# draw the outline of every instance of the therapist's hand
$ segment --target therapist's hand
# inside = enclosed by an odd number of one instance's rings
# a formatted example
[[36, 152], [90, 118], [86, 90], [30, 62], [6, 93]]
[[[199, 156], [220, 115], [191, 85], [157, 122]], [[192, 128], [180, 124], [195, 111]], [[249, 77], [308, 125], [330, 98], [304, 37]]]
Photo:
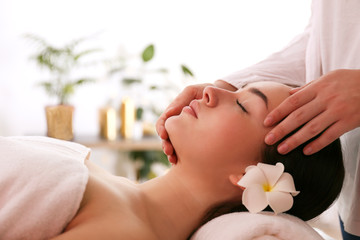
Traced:
[[294, 89], [290, 92], [291, 95], [265, 118], [264, 125], [268, 127], [272, 126], [277, 123], [280, 123], [270, 131], [265, 138], [265, 142], [270, 145], [274, 144], [291, 132], [304, 124], [299, 130], [279, 144], [278, 149], [279, 153], [285, 154], [314, 137], [320, 134], [317, 138], [305, 146], [304, 153], [309, 155], [317, 152], [338, 138], [343, 134], [355, 128], [360, 126], [360, 70], [350, 70], [340, 69], [331, 72], [307, 84], [300, 88]]
[[177, 158], [176, 153], [172, 145], [167, 132], [165, 128], [165, 121], [170, 117], [175, 115], [179, 115], [184, 107], [189, 105], [192, 100], [197, 99], [201, 99], [202, 97], [204, 88], [208, 86], [215, 86], [226, 89], [234, 91], [237, 89], [229, 84], [221, 80], [217, 80], [214, 84], [207, 83], [187, 86], [173, 101], [167, 108], [159, 118], [156, 123], [156, 129], [158, 134], [162, 140], [162, 147], [164, 152], [168, 157], [169, 162], [173, 164], [177, 164]]

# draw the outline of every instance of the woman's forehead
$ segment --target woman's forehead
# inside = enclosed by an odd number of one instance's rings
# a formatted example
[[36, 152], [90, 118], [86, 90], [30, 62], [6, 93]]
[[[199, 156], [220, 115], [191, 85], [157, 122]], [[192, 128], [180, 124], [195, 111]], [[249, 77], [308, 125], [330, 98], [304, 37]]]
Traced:
[[244, 89], [251, 87], [254, 87], [265, 90], [270, 90], [277, 89], [278, 91], [285, 90], [289, 90], [292, 88], [288, 86], [281, 83], [270, 81], [260, 81], [258, 82], [249, 83], [243, 86], [243, 90]]
[[255, 88], [262, 92], [268, 99], [269, 103], [269, 108], [273, 108], [277, 106], [290, 95], [289, 92], [291, 89], [291, 87], [285, 85], [280, 83], [268, 81], [264, 81], [262, 82], [258, 82], [250, 83], [244, 86], [242, 90], [241, 88], [240, 91], [248, 91]]

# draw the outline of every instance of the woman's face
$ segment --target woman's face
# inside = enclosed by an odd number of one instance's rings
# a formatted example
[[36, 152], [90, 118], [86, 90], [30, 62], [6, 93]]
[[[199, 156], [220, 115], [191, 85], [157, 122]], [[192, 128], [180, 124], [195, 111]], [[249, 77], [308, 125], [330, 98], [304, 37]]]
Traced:
[[166, 121], [165, 126], [175, 150], [178, 158], [178, 164], [186, 164], [188, 161], [193, 168], [198, 164], [205, 172], [207, 168], [211, 172], [215, 168], [221, 168], [223, 172], [235, 170], [244, 170], [246, 166], [253, 164], [261, 160], [262, 152], [264, 146], [264, 137], [271, 128], [265, 128], [263, 124], [264, 119], [268, 113], [282, 102], [289, 94], [290, 87], [274, 82], [260, 82], [250, 84], [235, 92], [225, 90], [213, 87], [207, 87], [204, 91], [202, 99], [192, 101], [189, 106], [184, 107], [180, 115], [174, 116], [170, 118]]

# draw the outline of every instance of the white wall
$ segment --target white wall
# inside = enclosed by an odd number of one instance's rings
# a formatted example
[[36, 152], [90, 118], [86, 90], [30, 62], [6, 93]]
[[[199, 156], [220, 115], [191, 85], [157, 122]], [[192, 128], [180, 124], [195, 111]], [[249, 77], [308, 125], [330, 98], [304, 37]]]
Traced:
[[[296, 35], [302, 32], [310, 16], [310, 0], [170, 0], [17, 0], [0, 0], [0, 135], [45, 134], [44, 106], [53, 102], [42, 90], [34, 85], [47, 75], [28, 60], [34, 48], [20, 36], [25, 33], [33, 33], [44, 37], [50, 42], [60, 45], [72, 39], [95, 34], [89, 45], [104, 48], [98, 58], [113, 57], [122, 46], [130, 52], [137, 53], [149, 43], [154, 43], [157, 51], [153, 66], [164, 66], [173, 69], [182, 63], [187, 64], [195, 73], [199, 82], [211, 82], [223, 76], [252, 64], [280, 49]], [[103, 81], [95, 85], [90, 85], [80, 88], [72, 100], [76, 108], [74, 127], [77, 134], [97, 134], [97, 109], [108, 99], [109, 95], [118, 93], [113, 83]], [[87, 70], [100, 79], [104, 79], [105, 73], [104, 67], [98, 65]]]

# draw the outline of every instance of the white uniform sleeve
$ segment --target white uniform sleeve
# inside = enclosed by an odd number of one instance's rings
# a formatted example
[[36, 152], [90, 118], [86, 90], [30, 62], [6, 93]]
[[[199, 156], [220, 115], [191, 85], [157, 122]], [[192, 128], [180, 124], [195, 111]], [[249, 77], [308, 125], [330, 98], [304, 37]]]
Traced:
[[303, 33], [294, 38], [284, 49], [271, 55], [266, 59], [254, 65], [226, 76], [221, 79], [229, 83], [237, 88], [241, 88], [246, 84], [259, 81], [274, 81], [289, 85], [300, 86], [304, 84], [306, 76], [305, 67], [305, 62], [306, 50], [310, 34], [311, 26], [311, 21]]

